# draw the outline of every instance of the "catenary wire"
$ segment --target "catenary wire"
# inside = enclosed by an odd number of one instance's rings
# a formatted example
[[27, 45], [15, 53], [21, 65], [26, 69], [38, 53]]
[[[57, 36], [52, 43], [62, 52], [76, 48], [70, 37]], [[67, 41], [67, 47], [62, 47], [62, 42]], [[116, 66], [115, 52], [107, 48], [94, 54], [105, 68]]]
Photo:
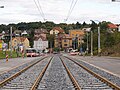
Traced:
[[[40, 3], [39, 6], [35, 0], [34, 1], [34, 2], [38, 10], [44, 21], [46, 20], [44, 17], [44, 13], [41, 12], [43, 12], [41, 7], [41, 9], [38, 7], [40, 7]], [[39, 1], [38, 0], [38, 2], [39, 2]]]

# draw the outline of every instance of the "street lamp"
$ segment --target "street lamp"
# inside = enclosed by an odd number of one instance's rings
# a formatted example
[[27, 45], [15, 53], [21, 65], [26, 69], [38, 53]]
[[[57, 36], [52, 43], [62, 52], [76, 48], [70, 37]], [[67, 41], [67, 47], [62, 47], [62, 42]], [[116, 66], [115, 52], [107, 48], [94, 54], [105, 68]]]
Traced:
[[101, 50], [100, 43], [100, 26], [98, 26], [98, 56], [102, 55], [101, 54]]
[[0, 6], [0, 8], [4, 8], [4, 6]]
[[120, 0], [112, 0], [112, 2], [120, 2]]
[[12, 59], [12, 27], [10, 27], [10, 56]]
[[93, 55], [93, 31], [91, 29], [91, 58]]
[[[101, 54], [101, 50], [100, 41], [100, 26], [98, 26], [98, 56], [102, 55]], [[98, 21], [96, 22], [100, 23], [100, 21], [96, 20], [95, 20], [94, 21]], [[89, 20], [92, 22], [93, 20]]]
[[87, 33], [87, 49], [86, 47], [87, 55], [89, 50], [88, 45], [88, 34], [91, 30], [91, 28], [86, 28], [85, 30]]

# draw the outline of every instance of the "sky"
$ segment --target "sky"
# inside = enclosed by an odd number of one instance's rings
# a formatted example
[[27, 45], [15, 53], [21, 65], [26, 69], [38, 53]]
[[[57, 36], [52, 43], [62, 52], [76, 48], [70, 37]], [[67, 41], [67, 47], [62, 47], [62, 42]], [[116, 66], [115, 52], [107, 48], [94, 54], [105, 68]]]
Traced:
[[35, 2], [38, 4], [37, 0], [33, 1], [35, 0], [0, 0], [0, 6], [4, 6], [4, 8], [0, 8], [0, 24], [6, 24], [17, 23], [15, 24], [22, 22], [37, 22], [39, 21], [46, 22], [43, 20], [46, 19], [46, 21], [51, 21], [55, 23], [74, 23], [78, 22], [83, 23], [84, 21], [87, 23], [91, 23], [90, 19], [91, 20], [94, 20], [98, 22], [105, 21], [109, 21], [116, 24], [120, 24], [120, 2], [111, 2], [111, 0], [78, 0], [72, 12], [67, 20], [66, 19], [72, 2], [74, 2], [77, 0], [39, 0], [40, 5], [44, 14], [44, 19], [43, 18], [42, 14], [41, 16], [41, 10], [40, 12], [36, 6]]

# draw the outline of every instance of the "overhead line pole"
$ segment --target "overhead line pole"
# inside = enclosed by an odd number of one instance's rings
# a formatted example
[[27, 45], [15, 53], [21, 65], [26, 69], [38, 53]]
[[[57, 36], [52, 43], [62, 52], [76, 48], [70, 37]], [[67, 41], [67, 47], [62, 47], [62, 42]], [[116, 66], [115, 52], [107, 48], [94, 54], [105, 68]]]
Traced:
[[10, 56], [12, 59], [12, 27], [10, 27]]

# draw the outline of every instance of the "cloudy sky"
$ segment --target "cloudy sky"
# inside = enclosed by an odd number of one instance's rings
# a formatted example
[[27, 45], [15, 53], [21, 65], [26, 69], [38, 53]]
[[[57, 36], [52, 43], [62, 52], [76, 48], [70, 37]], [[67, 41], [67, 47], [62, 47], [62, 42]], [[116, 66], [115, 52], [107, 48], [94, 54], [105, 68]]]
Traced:
[[[41, 11], [39, 12], [34, 1], [38, 4], [38, 1], [36, 0], [0, 0], [0, 6], [4, 6], [4, 8], [0, 8], [0, 24], [8, 24], [12, 23], [27, 22], [31, 22], [40, 21], [44, 22], [43, 18], [44, 18], [48, 21], [52, 21], [56, 23], [76, 23], [77, 21], [81, 23], [85, 21], [85, 22], [90, 23], [90, 20], [106, 21], [110, 21], [114, 23], [120, 23], [120, 2], [111, 2], [111, 0], [76, 0], [39, 0], [39, 2], [41, 6], [42, 10], [44, 14], [44, 17], [43, 14], [41, 16]], [[75, 1], [77, 1], [77, 2], [74, 8], [67, 21], [65, 22], [66, 17], [67, 19], [68, 12], [70, 8], [72, 1], [74, 5]]]

